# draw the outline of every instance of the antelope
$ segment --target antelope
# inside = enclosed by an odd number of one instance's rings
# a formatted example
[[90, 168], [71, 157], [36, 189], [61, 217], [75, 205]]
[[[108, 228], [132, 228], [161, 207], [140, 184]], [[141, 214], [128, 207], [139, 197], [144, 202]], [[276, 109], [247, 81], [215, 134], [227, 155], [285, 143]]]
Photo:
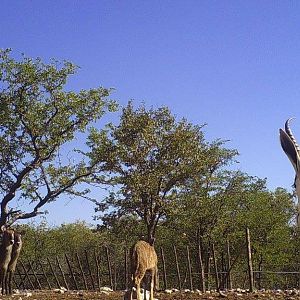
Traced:
[[154, 300], [153, 299], [154, 282], [156, 282], [157, 272], [157, 255], [154, 248], [153, 243], [149, 243], [144, 241], [138, 241], [131, 249], [130, 257], [131, 259], [131, 275], [132, 279], [131, 298], [132, 300], [133, 287], [136, 286], [137, 300], [141, 300], [141, 296], [140, 289], [141, 282], [145, 275], [146, 271], [150, 271], [151, 275], [150, 294], [150, 300]]
[[2, 226], [1, 228], [2, 234], [2, 243], [0, 247], [0, 280], [2, 288], [2, 293], [3, 295], [8, 293], [8, 291], [6, 277], [8, 266], [11, 259], [11, 255], [14, 242], [14, 230], [6, 228], [7, 227]]
[[285, 123], [285, 130], [279, 129], [281, 146], [285, 153], [288, 157], [292, 164], [294, 168], [295, 172], [294, 186], [298, 200], [297, 211], [297, 216], [296, 223], [297, 221], [297, 226], [300, 226], [300, 220], [299, 216], [300, 212], [300, 148], [296, 141], [296, 140], [290, 128], [290, 121], [294, 118], [289, 118]]
[[8, 281], [8, 292], [10, 296], [12, 293], [12, 286], [11, 288], [12, 279], [14, 275], [16, 269], [17, 261], [19, 257], [21, 250], [22, 246], [22, 242], [21, 235], [20, 233], [15, 232], [14, 237], [14, 243], [12, 249], [10, 263], [9, 261], [7, 273], [5, 279], [6, 286]]

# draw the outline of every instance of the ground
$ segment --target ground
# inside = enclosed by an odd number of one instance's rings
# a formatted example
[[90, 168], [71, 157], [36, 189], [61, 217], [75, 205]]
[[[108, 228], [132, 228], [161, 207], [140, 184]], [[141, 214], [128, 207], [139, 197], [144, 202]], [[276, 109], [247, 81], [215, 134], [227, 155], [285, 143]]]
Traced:
[[[156, 293], [155, 298], [159, 300], [218, 300], [222, 299], [235, 300], [256, 300], [260, 299], [265, 300], [296, 300], [300, 299], [300, 292], [295, 290], [291, 290], [289, 291], [269, 291], [250, 293], [229, 292], [227, 293], [208, 293], [204, 294], [194, 293], [181, 293], [179, 292], [170, 294], [162, 293]], [[18, 300], [22, 300], [26, 299], [31, 300], [48, 300], [52, 299], [63, 300], [111, 300], [123, 300], [124, 292], [120, 292], [102, 293], [104, 292], [70, 291], [63, 292], [55, 291], [28, 291], [10, 296], [4, 296], [0, 297], [0, 300], [11, 299]]]

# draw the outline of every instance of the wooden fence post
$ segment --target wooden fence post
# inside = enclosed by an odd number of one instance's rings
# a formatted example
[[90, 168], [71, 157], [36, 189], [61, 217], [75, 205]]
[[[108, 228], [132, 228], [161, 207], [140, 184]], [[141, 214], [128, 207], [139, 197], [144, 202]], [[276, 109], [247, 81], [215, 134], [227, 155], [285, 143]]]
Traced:
[[67, 254], [65, 254], [65, 258], [70, 272], [70, 275], [73, 281], [75, 289], [78, 290], [78, 287], [75, 276], [73, 271], [69, 260]]
[[227, 286], [231, 291], [232, 289], [232, 285], [231, 268], [231, 262], [230, 245], [229, 240], [228, 238], [226, 243], [227, 253]]
[[43, 265], [39, 259], [38, 262], [41, 267], [42, 272], [45, 279], [47, 283], [49, 290], [51, 290], [51, 285], [45, 272]]
[[56, 273], [55, 273], [51, 263], [48, 257], [47, 260], [50, 267], [52, 273], [54, 277], [58, 288], [60, 288], [60, 284], [57, 275], [56, 277]]
[[85, 250], [85, 253], [86, 261], [89, 273], [91, 280], [93, 290], [95, 290], [95, 286], [93, 277], [89, 261], [87, 250]]
[[31, 267], [29, 267], [28, 272], [23, 262], [20, 259], [20, 263], [23, 269], [24, 269], [25, 275], [22, 280], [20, 284], [19, 283], [19, 287], [22, 283], [27, 278], [30, 284], [32, 289], [35, 289], [35, 287], [29, 275], [29, 271], [31, 270]]
[[248, 265], [249, 283], [249, 291], [252, 292], [254, 291], [254, 284], [253, 269], [252, 260], [251, 245], [250, 236], [250, 232], [248, 227], [246, 227], [246, 233], [247, 251]]
[[42, 287], [38, 278], [34, 270], [33, 265], [31, 262], [32, 261], [29, 261], [29, 265], [31, 270], [32, 270], [32, 273], [38, 286], [38, 288], [42, 290]]
[[66, 289], [69, 290], [69, 287], [65, 277], [65, 275], [59, 261], [58, 257], [56, 255], [56, 261], [62, 276]]
[[77, 260], [81, 273], [84, 283], [85, 289], [88, 290], [87, 280], [86, 279], [82, 266], [78, 253], [76, 253], [76, 256]]
[[111, 289], [115, 288], [114, 287], [112, 273], [111, 263], [110, 259], [109, 250], [107, 246], [105, 246], [106, 254], [108, 269], [109, 274], [110, 284]]
[[98, 256], [96, 252], [96, 250], [94, 250], [94, 258], [96, 266], [96, 274], [97, 280], [98, 288], [99, 292], [101, 287], [100, 272], [100, 268], [99, 263]]
[[177, 252], [176, 247], [177, 246], [173, 245], [173, 249], [175, 258], [176, 268], [177, 273], [178, 285], [180, 291], [182, 288], [181, 279], [179, 266]]
[[207, 292], [206, 291], [205, 280], [204, 265], [203, 267], [202, 252], [201, 240], [199, 237], [198, 250], [198, 261], [199, 265], [200, 281], [200, 288], [203, 293]]
[[125, 286], [125, 290], [128, 290], [128, 263], [127, 259], [128, 255], [128, 252], [126, 247], [124, 247], [124, 278]]
[[211, 244], [213, 260], [214, 265], [215, 281], [216, 286], [216, 290], [219, 291], [220, 287], [218, 272], [217, 261], [215, 248], [214, 243]]
[[259, 291], [261, 289], [262, 279], [262, 268], [263, 260], [263, 256], [261, 253], [258, 267], [259, 272], [258, 275], [258, 287]]
[[212, 261], [211, 254], [211, 249], [208, 250], [208, 251], [206, 263], [207, 273], [207, 290], [210, 290], [211, 288], [211, 259]]
[[164, 290], [167, 289], [167, 279], [166, 272], [165, 259], [164, 254], [162, 246], [160, 249], [162, 262], [163, 270], [163, 276], [164, 286]]
[[24, 290], [25, 288], [26, 290], [26, 285], [25, 284], [23, 279], [22, 281], [22, 275], [18, 267], [18, 264], [16, 267], [16, 270], [19, 276], [20, 280], [20, 281], [19, 285], [16, 285], [16, 288], [20, 288], [22, 284]]
[[193, 290], [193, 286], [192, 271], [191, 264], [190, 255], [189, 248], [187, 245], [186, 247], [187, 256], [188, 268], [189, 277], [190, 281], [189, 279], [190, 283], [190, 289], [191, 291]]

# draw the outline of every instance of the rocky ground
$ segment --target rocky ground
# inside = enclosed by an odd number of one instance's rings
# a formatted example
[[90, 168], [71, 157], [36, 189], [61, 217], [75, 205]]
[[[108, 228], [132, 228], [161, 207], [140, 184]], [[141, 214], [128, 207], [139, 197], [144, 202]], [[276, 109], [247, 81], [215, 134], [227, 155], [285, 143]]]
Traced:
[[[162, 292], [155, 293], [155, 299], [162, 300], [216, 300], [220, 299], [237, 300], [256, 300], [260, 299], [265, 300], [269, 299], [274, 300], [283, 300], [281, 299], [293, 300], [300, 299], [300, 291], [298, 290], [257, 291], [252, 293], [246, 291], [237, 289], [239, 290], [216, 292], [212, 292], [202, 293], [198, 291], [181, 291], [183, 292], [169, 290]], [[50, 291], [17, 291], [13, 296], [2, 296], [0, 299], [29, 300], [48, 300], [52, 299], [65, 300], [94, 300], [98, 299], [105, 300], [123, 300], [125, 292], [123, 291], [114, 292], [109, 290], [104, 289], [100, 292], [78, 291], [67, 291], [64, 289], [58, 289]]]

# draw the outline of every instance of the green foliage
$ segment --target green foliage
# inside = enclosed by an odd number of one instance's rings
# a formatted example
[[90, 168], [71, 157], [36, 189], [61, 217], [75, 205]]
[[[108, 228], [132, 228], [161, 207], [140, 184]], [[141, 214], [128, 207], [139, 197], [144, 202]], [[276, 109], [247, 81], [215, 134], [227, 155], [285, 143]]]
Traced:
[[147, 110], [143, 105], [135, 110], [131, 102], [124, 108], [119, 126], [111, 126], [106, 132], [93, 130], [90, 135], [88, 144], [91, 150], [87, 154], [93, 163], [101, 162], [100, 169], [107, 169], [107, 182], [116, 187], [116, 191], [111, 193], [104, 203], [99, 204], [99, 211], [105, 211], [108, 206], [110, 210], [102, 219], [107, 225], [113, 219], [125, 215], [135, 216], [144, 221], [147, 227], [148, 238], [154, 237], [158, 222], [166, 219], [174, 207], [181, 189], [194, 178], [224, 164], [234, 156], [236, 152], [220, 148], [221, 142], [209, 144], [205, 142], [201, 126], [195, 126], [185, 120], [177, 121], [167, 108], [151, 109]]
[[[1, 210], [0, 224], [12, 223], [19, 219], [24, 219], [33, 217], [40, 213], [40, 208], [51, 201], [56, 200], [62, 193], [81, 194], [73, 188], [93, 172], [93, 166], [86, 163], [83, 157], [77, 156], [76, 163], [72, 162], [62, 151], [64, 146], [74, 140], [79, 132], [84, 132], [89, 124], [101, 118], [106, 112], [115, 110], [116, 104], [107, 98], [112, 90], [100, 87], [95, 89], [83, 90], [79, 92], [65, 91], [65, 86], [69, 76], [76, 73], [77, 67], [73, 64], [66, 61], [62, 63], [53, 60], [50, 64], [44, 64], [40, 58], [34, 59], [24, 57], [19, 62], [11, 57], [11, 50], [2, 50], [0, 54], [0, 99], [1, 103], [0, 122], [0, 178]], [[28, 212], [18, 209], [9, 209], [8, 205], [13, 200], [19, 202], [34, 203], [34, 209]]]
[[23, 237], [24, 242], [22, 252], [22, 259], [27, 260], [35, 261], [38, 259], [43, 260], [57, 256], [63, 257], [64, 253], [74, 257], [75, 253], [82, 253], [86, 250], [98, 250], [103, 246], [107, 245], [107, 235], [94, 230], [85, 223], [83, 222], [78, 222], [70, 224], [63, 224], [58, 227], [50, 227], [44, 222], [38, 225], [33, 224], [27, 225], [22, 225], [18, 227], [18, 231], [24, 232]]

